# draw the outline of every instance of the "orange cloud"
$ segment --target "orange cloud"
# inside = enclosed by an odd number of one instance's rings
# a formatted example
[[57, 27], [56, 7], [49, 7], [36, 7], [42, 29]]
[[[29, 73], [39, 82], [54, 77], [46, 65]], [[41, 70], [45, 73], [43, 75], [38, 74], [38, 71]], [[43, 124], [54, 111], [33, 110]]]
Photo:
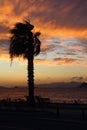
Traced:
[[[68, 37], [81, 38], [87, 38], [87, 29], [71, 29], [73, 28], [69, 29], [60, 27], [58, 28], [53, 28], [51, 24], [48, 25], [47, 23], [46, 26], [44, 24], [43, 28], [39, 28], [39, 29], [42, 33], [44, 35], [47, 37], [66, 37], [64, 38]], [[36, 30], [38, 30], [37, 28]]]
[[[85, 53], [86, 55], [86, 45], [80, 44], [80, 48], [79, 45], [79, 44], [76, 46], [69, 46], [65, 43], [64, 42], [61, 46], [61, 48], [58, 46], [63, 42], [59, 41], [58, 45], [52, 46], [56, 43], [54, 41], [50, 40], [50, 45], [49, 46], [46, 40], [49, 38], [49, 39], [56, 38], [70, 38], [68, 37], [76, 38], [80, 39], [80, 40], [85, 38], [87, 43], [87, 19], [86, 15], [87, 9], [87, 3], [86, 1], [76, 0], [69, 0], [62, 2], [64, 1], [56, 0], [52, 0], [48, 1], [44, 0], [33, 0], [31, 1], [25, 0], [21, 2], [21, 0], [10, 1], [8, 0], [0, 0], [0, 40], [5, 40], [9, 39], [10, 35], [9, 33], [9, 29], [14, 26], [14, 23], [21, 21], [25, 18], [30, 18], [31, 22], [31, 23], [35, 25], [35, 27], [34, 31], [41, 31], [42, 35], [41, 36], [42, 45], [41, 48], [41, 52], [44, 53], [54, 51], [56, 50], [61, 49], [61, 51], [59, 50], [61, 55], [63, 54], [65, 55], [74, 54], [78, 55], [78, 53]], [[75, 60], [76, 57], [73, 57], [71, 61], [69, 58], [63, 58], [58, 60], [58, 64], [69, 64], [73, 63], [75, 64], [79, 64], [78, 60]], [[52, 57], [51, 60], [41, 60], [37, 61], [35, 60], [36, 63], [52, 64], [54, 57]], [[8, 49], [9, 43], [8, 44], [8, 46], [5, 46], [2, 48], [0, 45], [1, 51], [0, 49], [0, 54], [7, 54], [6, 49]], [[55, 61], [54, 59], [55, 63], [57, 63], [56, 59]], [[3, 44], [3, 42], [1, 43], [0, 41], [0, 44]], [[57, 57], [58, 57], [56, 52], [55, 52]], [[72, 50], [72, 53], [69, 52]], [[83, 39], [81, 42], [83, 43]], [[75, 49], [75, 53], [73, 52]], [[7, 45], [7, 43], [5, 43], [6, 45]], [[49, 8], [48, 6], [49, 4]]]
[[55, 58], [52, 60], [53, 59], [49, 60], [44, 59], [42, 60], [38, 59], [33, 62], [36, 64], [42, 64], [55, 66], [56, 65], [64, 65], [75, 66], [73, 65], [86, 66], [87, 64], [87, 59], [86, 62], [84, 58], [78, 58], [78, 59], [66, 57], [61, 57], [63, 58]]
[[85, 60], [82, 58], [76, 59], [74, 58], [64, 57], [62, 58], [56, 58], [52, 60], [58, 65], [72, 65], [70, 66], [76, 65], [80, 65], [81, 63], [84, 64], [82, 62]]
[[[75, 0], [67, 1], [63, 2], [59, 0], [52, 0], [48, 1], [42, 0], [34, 1], [36, 0], [31, 1], [27, 1], [27, 0], [21, 2], [21, 0], [10, 1], [2, 0], [0, 2], [0, 13], [1, 11], [0, 18], [0, 22], [5, 22], [5, 25], [7, 22], [7, 26], [12, 27], [14, 23], [19, 22], [17, 21], [22, 21], [23, 19], [28, 17], [35, 26], [35, 30], [40, 30], [44, 36], [48, 37], [87, 37], [87, 27], [86, 22], [87, 24], [87, 19], [85, 14], [87, 11], [86, 5], [87, 3], [86, 1]], [[49, 4], [49, 8], [48, 6]], [[2, 35], [1, 37], [3, 37]]]

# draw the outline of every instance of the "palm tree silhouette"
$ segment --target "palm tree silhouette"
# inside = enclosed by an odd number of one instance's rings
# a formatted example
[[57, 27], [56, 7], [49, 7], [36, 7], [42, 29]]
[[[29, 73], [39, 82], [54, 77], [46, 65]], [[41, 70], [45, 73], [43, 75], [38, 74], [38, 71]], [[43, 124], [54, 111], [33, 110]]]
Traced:
[[39, 39], [40, 32], [33, 33], [32, 31], [34, 27], [35, 26], [31, 25], [29, 21], [25, 21], [23, 22], [19, 22], [15, 24], [14, 28], [10, 30], [11, 35], [10, 42], [9, 52], [11, 60], [12, 63], [14, 57], [20, 57], [22, 56], [23, 58], [28, 60], [28, 68], [27, 66], [28, 74], [28, 100], [30, 104], [35, 103], [34, 94], [34, 65], [33, 60], [34, 62], [34, 56], [37, 56], [40, 52], [40, 47], [41, 43]]

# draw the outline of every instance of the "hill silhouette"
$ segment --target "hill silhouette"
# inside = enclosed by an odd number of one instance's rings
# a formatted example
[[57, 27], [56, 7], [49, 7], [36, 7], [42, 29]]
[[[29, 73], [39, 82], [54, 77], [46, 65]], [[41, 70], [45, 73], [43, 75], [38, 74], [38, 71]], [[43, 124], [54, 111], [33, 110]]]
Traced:
[[84, 82], [78, 87], [83, 88], [87, 88], [87, 83], [85, 82]]

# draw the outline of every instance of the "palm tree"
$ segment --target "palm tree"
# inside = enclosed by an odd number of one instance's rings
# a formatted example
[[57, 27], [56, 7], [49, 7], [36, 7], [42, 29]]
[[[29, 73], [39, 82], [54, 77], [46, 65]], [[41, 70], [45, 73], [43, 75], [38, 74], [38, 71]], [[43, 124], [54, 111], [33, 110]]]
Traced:
[[34, 27], [34, 26], [29, 23], [31, 22], [25, 21], [21, 23], [21, 22], [16, 23], [13, 29], [10, 30], [11, 35], [10, 42], [9, 55], [10, 53], [11, 62], [12, 62], [14, 57], [20, 57], [22, 56], [23, 58], [28, 60], [28, 68], [27, 66], [28, 74], [28, 99], [29, 103], [33, 104], [35, 102], [34, 97], [34, 65], [33, 60], [34, 62], [34, 56], [37, 56], [40, 52], [40, 47], [41, 43], [39, 39], [40, 32], [33, 33], [32, 31]]

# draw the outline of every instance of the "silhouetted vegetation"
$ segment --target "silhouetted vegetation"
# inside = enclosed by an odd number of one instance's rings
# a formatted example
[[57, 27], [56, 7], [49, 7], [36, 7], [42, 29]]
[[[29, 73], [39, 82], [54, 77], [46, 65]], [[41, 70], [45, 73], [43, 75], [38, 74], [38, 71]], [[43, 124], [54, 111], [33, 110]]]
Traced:
[[13, 29], [10, 30], [11, 35], [12, 35], [10, 39], [10, 45], [9, 52], [11, 60], [12, 63], [14, 57], [23, 57], [23, 58], [28, 60], [28, 68], [27, 66], [28, 74], [28, 86], [29, 94], [27, 98], [27, 99], [30, 104], [34, 104], [35, 103], [34, 94], [34, 70], [33, 72], [34, 68], [33, 61], [34, 60], [34, 56], [36, 56], [40, 53], [40, 49], [41, 43], [39, 39], [40, 32], [33, 33], [32, 31], [34, 28], [35, 27], [31, 24], [30, 23], [29, 21], [25, 21], [21, 23], [21, 22], [16, 23]]
[[48, 98], [43, 98], [39, 96], [36, 96], [34, 97], [35, 101], [35, 105], [34, 103], [32, 107], [31, 105], [28, 101], [26, 97], [25, 101], [24, 99], [20, 99], [19, 97], [19, 99], [15, 99], [13, 100], [10, 98], [0, 100], [0, 110], [6, 110], [19, 111], [27, 111], [30, 109], [28, 108], [34, 107], [41, 108], [42, 106], [42, 109], [45, 103], [50, 103], [50, 99]]

